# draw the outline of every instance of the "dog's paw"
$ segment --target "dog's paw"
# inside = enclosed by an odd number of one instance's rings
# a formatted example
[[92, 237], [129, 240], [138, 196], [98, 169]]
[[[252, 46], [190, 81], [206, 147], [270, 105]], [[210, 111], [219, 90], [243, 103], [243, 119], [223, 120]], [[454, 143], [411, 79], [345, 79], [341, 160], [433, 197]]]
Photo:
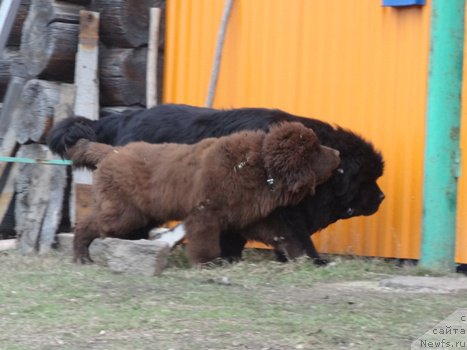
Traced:
[[325, 259], [319, 258], [314, 258], [313, 261], [314, 265], [319, 266], [317, 267], [322, 267], [328, 265], [329, 261]]
[[80, 256], [76, 257], [76, 255], [73, 259], [73, 261], [74, 263], [83, 265], [88, 264], [92, 264], [95, 262], [88, 256]]

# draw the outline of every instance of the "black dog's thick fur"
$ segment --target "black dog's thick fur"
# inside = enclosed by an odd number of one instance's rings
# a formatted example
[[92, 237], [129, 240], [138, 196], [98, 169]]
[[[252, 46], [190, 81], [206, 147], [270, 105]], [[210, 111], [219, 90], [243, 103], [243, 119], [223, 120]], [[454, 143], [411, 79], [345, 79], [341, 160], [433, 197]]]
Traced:
[[[113, 145], [123, 145], [135, 141], [144, 141], [152, 143], [161, 143], [168, 142], [193, 144], [204, 138], [225, 136], [240, 130], [268, 130], [270, 126], [283, 121], [299, 122], [315, 131], [322, 144], [340, 151], [341, 163], [339, 168], [327, 182], [317, 187], [315, 195], [307, 197], [297, 206], [276, 209], [265, 221], [263, 228], [273, 227], [295, 235], [297, 239], [303, 242], [303, 252], [319, 264], [323, 263], [310, 239], [310, 235], [324, 228], [338, 220], [363, 215], [371, 215], [377, 211], [384, 195], [375, 181], [383, 174], [383, 162], [381, 154], [368, 142], [354, 133], [318, 120], [295, 116], [280, 110], [257, 108], [246, 108], [227, 110], [220, 110], [182, 105], [165, 104], [139, 112], [129, 112], [122, 115], [108, 115], [95, 122], [81, 117], [68, 118], [57, 124], [49, 133], [47, 142], [52, 151], [62, 156], [66, 155], [66, 148], [73, 146], [80, 137]], [[239, 258], [245, 242], [240, 235], [227, 232], [223, 232], [221, 239], [222, 255], [228, 258]]]

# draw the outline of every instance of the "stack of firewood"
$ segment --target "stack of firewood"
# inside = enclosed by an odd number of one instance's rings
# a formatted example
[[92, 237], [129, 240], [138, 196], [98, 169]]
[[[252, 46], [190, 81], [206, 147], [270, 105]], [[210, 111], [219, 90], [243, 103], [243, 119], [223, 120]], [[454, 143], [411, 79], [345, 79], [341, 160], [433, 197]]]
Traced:
[[[149, 7], [165, 8], [165, 0], [23, 0], [6, 50], [0, 61], [0, 96], [3, 100], [3, 109], [0, 121], [0, 155], [39, 159], [47, 159], [53, 157], [43, 144], [46, 133], [56, 121], [73, 114], [75, 93], [74, 76], [80, 26], [80, 11], [84, 9], [100, 13], [99, 44], [99, 95], [101, 108], [112, 107], [133, 107], [144, 108], [149, 15]], [[67, 167], [33, 164], [0, 163], [0, 236], [10, 235], [14, 226], [17, 236], [21, 237], [21, 250], [25, 253], [37, 251], [46, 252], [51, 248], [58, 225], [70, 225], [66, 206], [70, 180]], [[160, 36], [159, 51], [163, 50], [163, 32]], [[163, 54], [159, 54], [159, 61], [161, 66]]]

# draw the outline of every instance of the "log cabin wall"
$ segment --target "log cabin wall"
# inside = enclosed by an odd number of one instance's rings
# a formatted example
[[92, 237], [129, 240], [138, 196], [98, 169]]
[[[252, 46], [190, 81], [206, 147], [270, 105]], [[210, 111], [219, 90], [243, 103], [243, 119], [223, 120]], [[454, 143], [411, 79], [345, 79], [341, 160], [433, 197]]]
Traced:
[[[105, 112], [133, 108], [145, 108], [145, 84], [149, 18], [149, 8], [158, 7], [162, 9], [158, 60], [159, 72], [161, 72], [164, 46], [164, 20], [165, 0], [22, 0], [7, 46], [0, 60], [0, 101], [12, 111], [7, 130], [0, 134], [0, 155], [13, 156], [25, 156], [33, 158], [50, 158], [51, 154], [43, 144], [45, 135], [56, 120], [72, 115], [74, 95], [74, 68], [79, 32], [79, 14], [82, 9], [99, 12], [100, 16], [99, 74], [100, 90], [100, 106]], [[51, 242], [49, 230], [71, 228], [68, 215], [69, 173], [66, 167], [7, 163], [0, 163], [0, 238], [29, 235], [24, 246], [19, 247], [25, 254], [34, 251], [48, 251]], [[158, 91], [160, 95], [162, 85], [162, 73], [158, 77]], [[55, 223], [55, 227], [47, 227], [46, 223]]]

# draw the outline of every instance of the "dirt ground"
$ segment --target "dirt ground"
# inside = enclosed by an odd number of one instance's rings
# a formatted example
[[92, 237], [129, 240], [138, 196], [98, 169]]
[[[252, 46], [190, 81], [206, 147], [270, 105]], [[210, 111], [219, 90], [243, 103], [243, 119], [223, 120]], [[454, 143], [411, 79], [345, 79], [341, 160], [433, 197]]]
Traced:
[[[0, 349], [154, 349], [163, 350], [206, 349], [271, 350], [306, 349], [409, 349], [412, 342], [457, 309], [467, 307], [467, 293], [444, 293], [396, 289], [383, 286], [380, 282], [394, 275], [425, 275], [430, 273], [415, 267], [398, 267], [395, 263], [378, 260], [333, 258], [334, 262], [327, 268], [315, 268], [308, 260], [284, 264], [277, 263], [266, 253], [249, 253], [244, 262], [228, 266], [201, 269], [188, 267], [182, 251], [172, 253], [169, 266], [160, 277], [146, 277], [111, 273], [107, 268], [94, 265], [80, 266], [72, 264], [69, 256], [56, 253], [41, 257], [21, 257], [14, 252], [0, 253]], [[466, 277], [454, 275], [462, 281], [467, 281]]]

